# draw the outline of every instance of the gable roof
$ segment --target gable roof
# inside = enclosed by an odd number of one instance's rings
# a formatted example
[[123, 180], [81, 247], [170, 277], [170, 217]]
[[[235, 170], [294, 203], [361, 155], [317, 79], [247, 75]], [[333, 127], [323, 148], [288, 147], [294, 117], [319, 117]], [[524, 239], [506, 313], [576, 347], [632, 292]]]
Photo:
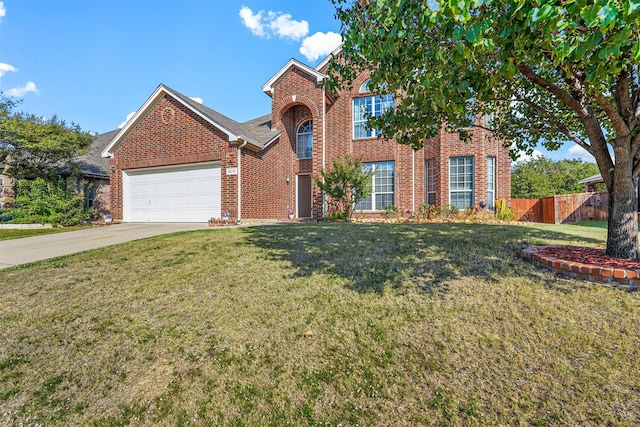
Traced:
[[273, 88], [276, 82], [285, 74], [292, 68], [297, 68], [313, 77], [315, 77], [317, 82], [318, 83], [322, 82], [327, 76], [316, 69], [309, 66], [295, 59], [290, 59], [281, 69], [262, 86], [262, 90], [270, 96], [274, 95], [273, 94]]
[[[197, 102], [161, 83], [153, 93], [106, 147], [102, 150], [101, 157], [111, 157], [118, 146], [156, 104], [163, 97], [167, 95], [172, 97], [206, 121], [227, 135], [231, 143], [247, 143], [249, 147], [259, 151], [281, 134], [272, 130], [270, 116], [263, 116], [261, 127], [252, 121], [242, 124], [216, 111]], [[269, 128], [269, 133], [265, 132], [265, 128]]]

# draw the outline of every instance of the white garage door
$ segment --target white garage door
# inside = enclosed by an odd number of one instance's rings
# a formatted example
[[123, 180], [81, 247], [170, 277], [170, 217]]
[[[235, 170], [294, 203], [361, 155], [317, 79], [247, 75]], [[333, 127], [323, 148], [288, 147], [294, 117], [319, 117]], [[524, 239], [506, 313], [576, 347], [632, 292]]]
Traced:
[[123, 221], [128, 222], [204, 222], [211, 218], [219, 218], [221, 210], [221, 170], [219, 162], [178, 167], [142, 169], [123, 171]]

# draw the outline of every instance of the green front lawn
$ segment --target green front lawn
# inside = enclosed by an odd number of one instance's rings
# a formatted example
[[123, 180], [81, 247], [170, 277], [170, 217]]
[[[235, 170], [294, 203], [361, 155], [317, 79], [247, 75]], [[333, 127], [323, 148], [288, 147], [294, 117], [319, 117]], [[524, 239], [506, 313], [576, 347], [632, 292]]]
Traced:
[[156, 237], [0, 272], [0, 425], [73, 425], [106, 426], [135, 425], [481, 425], [638, 425], [640, 421], [640, 294], [558, 277], [520, 259], [520, 249], [531, 244], [560, 243], [603, 245], [607, 230], [571, 226], [448, 224], [310, 224], [207, 230]]
[[22, 238], [48, 234], [63, 232], [78, 230], [91, 227], [87, 225], [87, 226], [59, 227], [46, 228], [26, 229], [10, 229], [0, 228], [0, 241], [5, 240]]

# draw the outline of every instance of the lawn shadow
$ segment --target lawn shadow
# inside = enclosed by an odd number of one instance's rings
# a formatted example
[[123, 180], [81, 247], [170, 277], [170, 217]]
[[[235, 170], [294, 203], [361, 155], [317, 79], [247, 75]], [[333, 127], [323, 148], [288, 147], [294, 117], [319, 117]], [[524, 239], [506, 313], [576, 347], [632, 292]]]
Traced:
[[[559, 232], [537, 230], [533, 228], [483, 224], [449, 223], [425, 224], [351, 224], [322, 223], [285, 226], [264, 226], [245, 229], [247, 242], [265, 250], [269, 259], [289, 261], [296, 270], [295, 275], [299, 277], [321, 274], [337, 275], [348, 280], [352, 289], [361, 292], [383, 293], [385, 289], [390, 287], [400, 291], [414, 289], [430, 293], [446, 291], [449, 281], [464, 277], [468, 280], [495, 281], [508, 275], [530, 277], [544, 274], [530, 263], [523, 261], [520, 253], [522, 248], [529, 246], [529, 241], [544, 239], [551, 241], [576, 240], [575, 236]], [[584, 242], [601, 243], [598, 239], [579, 239]]]

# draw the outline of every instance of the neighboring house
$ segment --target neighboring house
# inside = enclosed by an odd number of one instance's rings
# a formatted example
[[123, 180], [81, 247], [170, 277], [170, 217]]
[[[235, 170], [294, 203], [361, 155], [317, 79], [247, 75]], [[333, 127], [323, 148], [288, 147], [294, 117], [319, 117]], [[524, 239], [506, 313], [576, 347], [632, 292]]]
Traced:
[[8, 199], [13, 199], [13, 181], [11, 177], [7, 175], [5, 170], [6, 166], [0, 163], [0, 209], [4, 208]]
[[[109, 160], [102, 157], [101, 152], [105, 147], [115, 136], [119, 131], [119, 129], [113, 131], [94, 136], [92, 143], [86, 153], [78, 158], [80, 165], [80, 170], [77, 185], [79, 191], [85, 192], [86, 202], [86, 207], [95, 207], [101, 215], [108, 215], [110, 210]], [[4, 207], [8, 199], [13, 199], [12, 185], [13, 181], [8, 175], [2, 173], [4, 169], [3, 165], [0, 165], [0, 208]], [[69, 176], [68, 168], [63, 168], [58, 173], [62, 176]]]
[[352, 90], [343, 89], [340, 94], [328, 94], [323, 87], [329, 57], [315, 68], [292, 59], [261, 87], [272, 99], [271, 114], [245, 123], [239, 123], [163, 85], [159, 86], [104, 150], [101, 155], [110, 158], [111, 193], [111, 213], [114, 219], [129, 222], [188, 222], [219, 218], [224, 210], [239, 219], [284, 219], [291, 210], [297, 218], [320, 219], [326, 208], [321, 191], [313, 184], [312, 176], [318, 176], [321, 169], [330, 167], [332, 160], [350, 154], [363, 160], [374, 172], [372, 176], [373, 194], [355, 207], [364, 215], [379, 215], [379, 210], [394, 205], [404, 215], [426, 203], [437, 205], [452, 204], [462, 209], [486, 202], [491, 209], [494, 199], [510, 198], [510, 160], [503, 142], [491, 139], [486, 130], [474, 128], [472, 143], [461, 143], [456, 134], [444, 132], [425, 142], [425, 148], [419, 150], [376, 138], [376, 131], [366, 128], [365, 113], [378, 114], [393, 104], [392, 96], [375, 96], [368, 91], [366, 72], [356, 79]]
[[120, 130], [117, 129], [112, 131], [94, 136], [91, 146], [86, 153], [79, 158], [81, 166], [79, 176], [79, 181], [78, 185], [81, 190], [85, 192], [86, 207], [93, 207], [102, 215], [110, 215], [110, 185], [109, 160], [101, 156], [102, 151], [110, 143]]
[[[595, 175], [591, 176], [582, 180], [578, 181], [579, 184], [583, 184], [585, 187], [585, 192], [597, 192], [598, 190], [595, 185], [601, 184], [604, 185], [604, 181], [600, 173]], [[640, 213], [640, 184], [637, 191], [638, 193], [638, 207], [637, 209]]]
[[604, 179], [603, 181], [601, 174], [597, 174], [578, 181], [579, 184], [583, 184], [585, 187], [585, 192], [595, 192], [596, 190], [595, 186], [598, 184], [604, 183]]

